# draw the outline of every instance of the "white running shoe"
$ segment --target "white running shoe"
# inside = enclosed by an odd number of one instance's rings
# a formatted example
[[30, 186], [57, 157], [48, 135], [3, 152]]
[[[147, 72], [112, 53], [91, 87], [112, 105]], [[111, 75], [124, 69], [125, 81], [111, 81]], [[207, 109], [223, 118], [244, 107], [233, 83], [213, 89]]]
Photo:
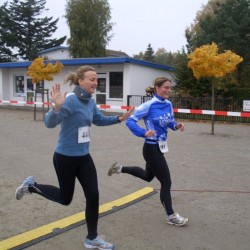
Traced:
[[90, 240], [86, 238], [84, 242], [84, 246], [87, 248], [92, 249], [107, 250], [106, 249], [110, 250], [114, 250], [115, 249], [114, 245], [103, 240], [101, 237], [97, 236], [95, 239], [91, 240]]
[[32, 186], [34, 186], [35, 182], [34, 177], [32, 176], [30, 176], [26, 178], [20, 186], [16, 189], [15, 196], [17, 200], [23, 199], [21, 198], [26, 194], [31, 194], [30, 190], [29, 192], [29, 187]]
[[108, 171], [107, 175], [110, 176], [113, 174], [120, 174], [122, 169], [122, 167], [118, 162], [114, 162], [111, 166], [109, 170]]
[[177, 226], [182, 226], [184, 225], [188, 222], [188, 218], [185, 218], [181, 216], [177, 213], [175, 213], [169, 216], [168, 217], [166, 222], [169, 224]]

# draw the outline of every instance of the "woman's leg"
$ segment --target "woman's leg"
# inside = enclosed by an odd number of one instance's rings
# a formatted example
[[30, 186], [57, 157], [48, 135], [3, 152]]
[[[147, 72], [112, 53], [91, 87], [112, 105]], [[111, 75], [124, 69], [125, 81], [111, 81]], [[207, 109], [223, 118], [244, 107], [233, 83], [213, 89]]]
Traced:
[[174, 213], [172, 206], [171, 190], [171, 177], [169, 169], [166, 160], [164, 156], [159, 149], [158, 145], [146, 144], [144, 144], [143, 151], [143, 155], [150, 169], [159, 181], [161, 185], [160, 196], [160, 198], [167, 215], [170, 215]]
[[35, 188], [31, 186], [29, 189], [32, 193], [36, 193], [48, 199], [59, 203], [65, 205], [69, 205], [72, 200], [75, 184], [76, 171], [79, 160], [79, 157], [73, 157], [65, 156], [54, 152], [54, 156], [53, 161], [56, 173], [58, 178], [59, 186], [60, 188], [50, 185], [41, 184], [35, 183]]
[[78, 169], [76, 175], [83, 189], [85, 195], [86, 201], [86, 220], [87, 224], [88, 232], [87, 238], [91, 240], [97, 237], [97, 226], [98, 222], [99, 204], [99, 196], [98, 183], [96, 169], [92, 158], [90, 154], [84, 156], [81, 165]]
[[155, 176], [153, 172], [151, 170], [148, 163], [146, 161], [145, 169], [142, 168], [137, 166], [122, 166], [121, 173], [126, 173], [139, 178], [148, 182], [152, 181]]
[[147, 163], [146, 162], [145, 170], [140, 167], [136, 166], [122, 166], [121, 172], [124, 173], [126, 173], [134, 176], [146, 181], [151, 182], [154, 177], [154, 175], [150, 169]]

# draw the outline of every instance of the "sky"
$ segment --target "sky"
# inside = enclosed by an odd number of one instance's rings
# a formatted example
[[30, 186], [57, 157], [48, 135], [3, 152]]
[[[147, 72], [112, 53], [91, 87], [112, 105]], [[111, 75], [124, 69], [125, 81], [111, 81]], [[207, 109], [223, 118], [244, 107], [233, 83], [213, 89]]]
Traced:
[[[207, 4], [208, 0], [126, 0], [108, 0], [111, 10], [111, 22], [114, 23], [111, 34], [113, 35], [107, 47], [108, 49], [122, 51], [132, 56], [141, 52], [145, 52], [149, 43], [155, 52], [160, 48], [164, 48], [168, 52], [176, 52], [186, 45], [185, 30], [188, 27], [194, 22], [197, 11], [201, 10], [202, 6]], [[62, 0], [58, 1], [52, 0], [47, 0], [46, 7], [50, 10], [43, 14], [49, 17], [53, 16], [54, 19], [59, 18], [57, 31], [54, 33], [53, 38], [59, 38], [66, 35], [69, 38], [69, 30], [65, 17], [65, 7], [67, 0]], [[0, 0], [1, 5], [6, 0]], [[64, 45], [67, 46], [66, 42]]]

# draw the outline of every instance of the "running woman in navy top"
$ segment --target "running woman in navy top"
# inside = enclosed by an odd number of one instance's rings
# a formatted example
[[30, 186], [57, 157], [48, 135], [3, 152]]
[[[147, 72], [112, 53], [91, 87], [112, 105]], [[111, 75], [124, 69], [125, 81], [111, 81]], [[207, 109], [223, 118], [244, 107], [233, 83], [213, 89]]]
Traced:
[[103, 240], [97, 233], [99, 206], [99, 194], [96, 167], [89, 151], [89, 145], [91, 140], [90, 131], [91, 125], [102, 126], [117, 124], [127, 119], [133, 111], [133, 107], [121, 116], [105, 116], [97, 107], [95, 101], [92, 96], [96, 89], [98, 84], [98, 79], [96, 70], [89, 66], [81, 66], [76, 71], [66, 75], [65, 81], [71, 85], [76, 85], [72, 93], [62, 93], [59, 83], [52, 87], [51, 96], [54, 100], [54, 107], [45, 115], [45, 125], [49, 128], [54, 128], [60, 124], [61, 128], [53, 159], [55, 171], [58, 179], [59, 187], [54, 186], [47, 184], [43, 184], [36, 182], [33, 176], [28, 176], [16, 190], [15, 196], [19, 201], [25, 194], [37, 193], [45, 198], [63, 205], [69, 205], [73, 197], [76, 178], [80, 182], [86, 199], [86, 211], [85, 211], [88, 234], [84, 242], [85, 248], [97, 248], [101, 250], [110, 250], [114, 249], [114, 245]]
[[[108, 172], [108, 175], [126, 173], [134, 176], [149, 182], [151, 182], [155, 176], [161, 184], [160, 197], [161, 202], [167, 214], [167, 223], [172, 225], [181, 226], [185, 225], [189, 219], [181, 216], [173, 210], [172, 206], [171, 191], [171, 178], [168, 165], [164, 155], [168, 150], [167, 139], [168, 133], [168, 129], [184, 131], [184, 123], [177, 123], [174, 118], [172, 103], [168, 100], [172, 84], [170, 80], [164, 77], [155, 78], [153, 89], [151, 86], [145, 90], [152, 93], [152, 99], [140, 105], [133, 115], [127, 120], [126, 124], [133, 134], [146, 140], [143, 147], [143, 156], [146, 162], [145, 169], [135, 166], [121, 166], [117, 161], [112, 165]], [[145, 128], [140, 127], [137, 122], [142, 119], [144, 120]]]

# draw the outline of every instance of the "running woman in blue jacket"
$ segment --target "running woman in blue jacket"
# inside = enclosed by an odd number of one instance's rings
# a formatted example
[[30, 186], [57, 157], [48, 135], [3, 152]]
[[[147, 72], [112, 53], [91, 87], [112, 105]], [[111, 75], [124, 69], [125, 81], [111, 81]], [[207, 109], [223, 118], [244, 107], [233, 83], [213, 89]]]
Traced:
[[91, 96], [95, 91], [97, 87], [97, 74], [94, 68], [87, 66], [82, 66], [75, 72], [68, 74], [65, 79], [71, 85], [75, 85], [74, 91], [67, 95], [67, 93], [61, 94], [60, 85], [56, 84], [52, 89], [51, 96], [54, 100], [55, 106], [45, 115], [45, 125], [49, 128], [53, 128], [60, 124], [61, 128], [53, 159], [53, 161], [59, 184], [59, 188], [54, 186], [37, 183], [33, 176], [28, 176], [17, 189], [15, 195], [19, 201], [25, 194], [36, 193], [48, 199], [63, 205], [68, 205], [71, 203], [74, 191], [76, 177], [83, 188], [86, 200], [86, 208], [85, 212], [87, 225], [88, 234], [84, 242], [85, 248], [97, 248], [101, 250], [108, 249], [114, 249], [114, 245], [104, 241], [97, 233], [97, 229], [99, 208], [99, 195], [97, 175], [95, 165], [89, 151], [89, 146], [91, 138], [90, 133], [90, 128], [92, 123], [98, 126], [105, 126], [119, 123], [127, 119], [133, 111], [133, 108], [121, 116], [104, 116], [97, 107], [95, 101]]
[[[140, 105], [133, 115], [127, 120], [126, 124], [127, 126], [135, 136], [141, 137], [145, 139], [145, 142], [143, 148], [143, 156], [146, 162], [145, 169], [135, 166], [121, 166], [117, 161], [112, 165], [108, 172], [108, 175], [126, 173], [142, 179], [149, 182], [155, 177], [158, 179], [161, 185], [160, 195], [160, 199], [167, 215], [167, 223], [178, 226], [182, 226], [187, 223], [188, 219], [181, 216], [173, 210], [172, 206], [171, 191], [171, 178], [169, 168], [164, 155], [168, 150], [167, 139], [168, 133], [168, 129], [184, 131], [184, 123], [177, 123], [174, 118], [172, 103], [168, 100], [171, 89], [171, 81], [164, 77], [160, 77], [154, 80], [154, 87], [148, 88], [145, 90], [152, 93], [152, 99]], [[145, 128], [140, 127], [137, 122], [142, 119], [144, 120]]]

